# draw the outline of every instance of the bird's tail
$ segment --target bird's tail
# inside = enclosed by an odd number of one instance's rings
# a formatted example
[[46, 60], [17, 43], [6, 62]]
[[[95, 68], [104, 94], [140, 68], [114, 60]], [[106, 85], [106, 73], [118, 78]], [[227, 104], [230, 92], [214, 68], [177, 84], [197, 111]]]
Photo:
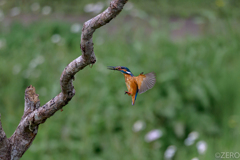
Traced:
[[136, 104], [135, 103], [135, 96], [132, 96], [132, 105]]
[[135, 95], [132, 95], [132, 105], [134, 105], [137, 97], [138, 92], [138, 88], [137, 91]]

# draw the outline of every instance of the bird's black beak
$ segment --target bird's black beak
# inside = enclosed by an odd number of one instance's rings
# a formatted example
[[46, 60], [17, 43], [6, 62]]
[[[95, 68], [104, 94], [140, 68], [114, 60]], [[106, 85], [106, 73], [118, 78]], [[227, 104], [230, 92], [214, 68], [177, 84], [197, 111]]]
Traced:
[[113, 70], [118, 70], [118, 67], [110, 66], [108, 66], [108, 69]]

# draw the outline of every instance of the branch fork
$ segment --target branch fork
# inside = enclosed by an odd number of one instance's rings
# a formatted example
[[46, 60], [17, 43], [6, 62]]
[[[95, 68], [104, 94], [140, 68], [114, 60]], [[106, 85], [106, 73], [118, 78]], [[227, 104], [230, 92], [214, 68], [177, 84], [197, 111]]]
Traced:
[[75, 94], [74, 86], [73, 85], [74, 75], [78, 72], [83, 69], [88, 65], [93, 65], [96, 61], [93, 45], [92, 37], [95, 30], [110, 22], [114, 18], [122, 11], [123, 7], [128, 0], [112, 0], [109, 7], [104, 11], [100, 14], [84, 23], [82, 30], [80, 47], [82, 51], [82, 55], [77, 58], [68, 64], [63, 71], [61, 75], [60, 80], [61, 91], [59, 94], [42, 106], [40, 108], [40, 103], [39, 96], [32, 85], [26, 88], [25, 93], [25, 100], [24, 113], [20, 122], [13, 135], [8, 139], [2, 127], [0, 114], [0, 160], [19, 160], [22, 156], [31, 145], [38, 131], [38, 126], [43, 123], [57, 111], [66, 105], [72, 99]]

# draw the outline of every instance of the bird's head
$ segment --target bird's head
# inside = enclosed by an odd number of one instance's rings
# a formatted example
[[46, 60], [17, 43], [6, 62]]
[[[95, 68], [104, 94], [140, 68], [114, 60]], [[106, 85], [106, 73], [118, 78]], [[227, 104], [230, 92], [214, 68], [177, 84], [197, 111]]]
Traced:
[[108, 69], [112, 70], [116, 70], [120, 71], [125, 74], [133, 75], [129, 69], [127, 67], [119, 66], [113, 67], [115, 66], [108, 66]]

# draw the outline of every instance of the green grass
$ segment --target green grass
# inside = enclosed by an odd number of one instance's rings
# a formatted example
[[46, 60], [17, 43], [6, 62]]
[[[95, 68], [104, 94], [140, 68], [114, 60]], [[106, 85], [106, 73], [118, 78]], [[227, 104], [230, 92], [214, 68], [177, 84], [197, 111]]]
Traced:
[[[224, 19], [217, 18], [214, 22], [206, 22], [204, 33], [198, 36], [185, 36], [173, 41], [171, 37], [171, 24], [168, 18], [159, 21], [153, 17], [143, 21], [149, 24], [148, 28], [140, 22], [126, 21], [120, 16], [112, 22], [96, 31], [93, 41], [97, 62], [92, 68], [88, 67], [76, 74], [74, 85], [76, 94], [70, 103], [60, 111], [40, 126], [37, 136], [29, 150], [24, 154], [23, 159], [49, 160], [80, 159], [99, 160], [103, 159], [126, 160], [164, 159], [164, 152], [169, 145], [174, 145], [178, 148], [174, 159], [190, 159], [197, 156], [200, 160], [213, 159], [215, 152], [238, 152], [239, 147], [240, 117], [239, 101], [240, 91], [240, 62], [240, 31], [235, 27], [236, 19], [232, 17]], [[79, 48], [80, 33], [70, 33], [71, 24], [64, 22], [51, 22], [43, 20], [23, 27], [20, 23], [14, 23], [8, 28], [2, 26], [0, 38], [6, 40], [6, 46], [0, 49], [0, 112], [2, 116], [3, 127], [8, 137], [13, 134], [22, 116], [24, 105], [24, 89], [31, 84], [35, 86], [42, 105], [60, 92], [59, 78], [66, 65], [82, 54]], [[144, 94], [138, 95], [135, 105], [131, 106], [131, 98], [123, 94], [126, 89], [123, 75], [118, 72], [107, 70], [109, 65], [114, 66], [120, 65], [128, 67], [134, 75], [154, 71], [158, 77], [155, 87]], [[145, 142], [144, 137], [152, 129], [160, 129], [164, 132], [160, 139], [150, 143]], [[191, 146], [184, 146], [184, 140], [191, 131], [198, 131], [199, 139]], [[207, 141], [208, 147], [206, 154], [198, 155], [195, 143], [200, 140]], [[146, 128], [142, 131], [136, 133], [132, 131], [132, 126], [138, 119], [146, 122]], [[51, 42], [52, 34], [59, 34], [64, 40], [57, 44]], [[38, 65], [33, 67], [36, 59], [45, 59]], [[182, 134], [177, 133], [179, 127], [183, 130]], [[105, 40], [103, 44], [99, 45], [99, 39]], [[15, 70], [20, 67], [19, 73]], [[111, 32], [107, 31], [112, 27]], [[140, 23], [136, 28], [136, 23]]]

